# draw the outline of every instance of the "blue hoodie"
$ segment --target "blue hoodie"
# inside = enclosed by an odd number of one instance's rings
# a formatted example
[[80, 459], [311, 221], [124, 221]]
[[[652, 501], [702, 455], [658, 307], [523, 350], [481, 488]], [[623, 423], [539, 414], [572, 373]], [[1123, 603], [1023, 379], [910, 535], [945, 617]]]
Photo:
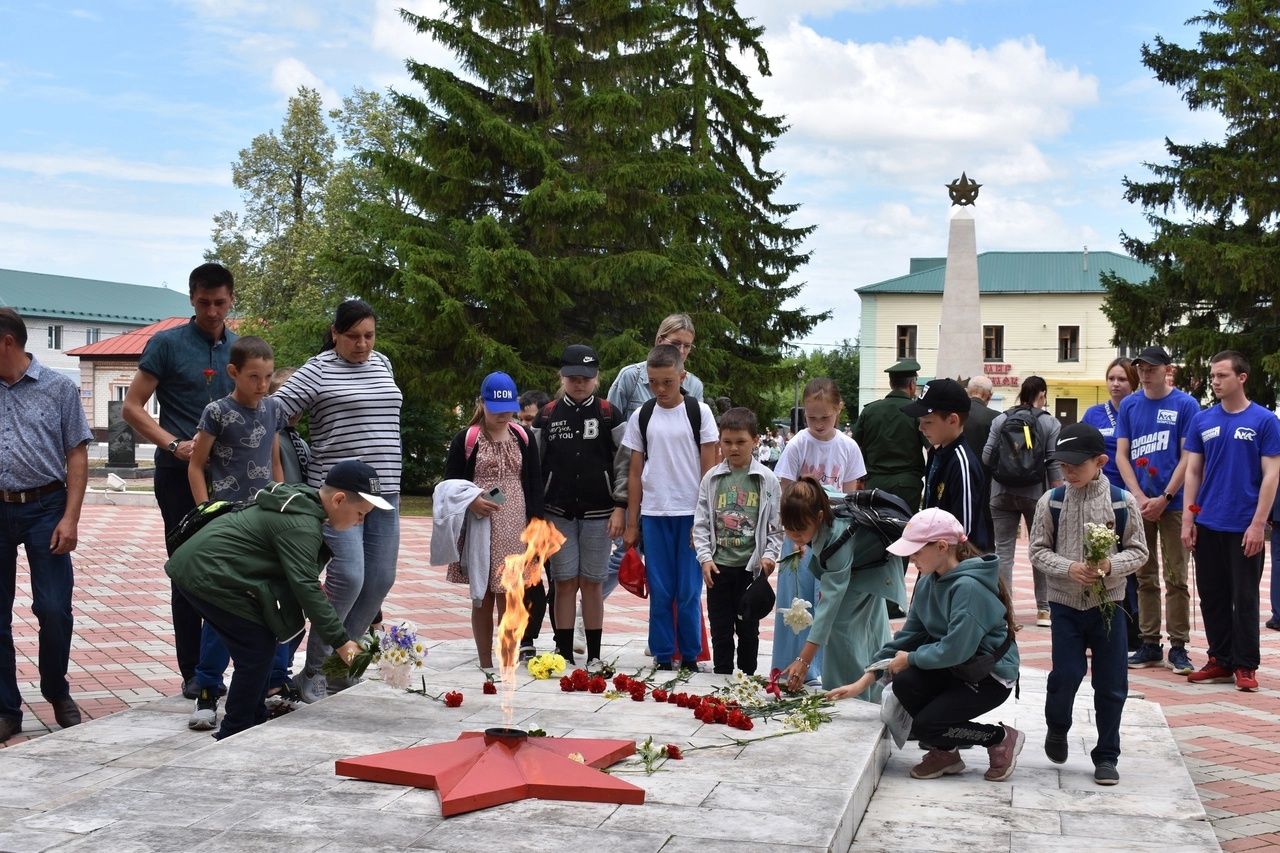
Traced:
[[[876, 660], [892, 657], [899, 651], [909, 651], [909, 664], [921, 669], [936, 670], [963, 663], [979, 651], [994, 653], [1007, 637], [1005, 608], [998, 595], [998, 559], [994, 554], [965, 560], [943, 575], [930, 574], [922, 575], [916, 586], [910, 609], [904, 626], [875, 656]], [[1019, 655], [1016, 640], [993, 670], [993, 675], [1007, 682], [1017, 680], [1019, 670]]]

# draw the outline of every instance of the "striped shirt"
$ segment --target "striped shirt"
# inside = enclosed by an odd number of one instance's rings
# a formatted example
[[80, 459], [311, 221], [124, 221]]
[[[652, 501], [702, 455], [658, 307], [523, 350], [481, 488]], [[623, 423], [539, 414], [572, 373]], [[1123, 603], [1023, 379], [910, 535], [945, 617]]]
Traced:
[[374, 351], [366, 362], [348, 362], [331, 349], [310, 358], [273, 396], [280, 404], [285, 419], [304, 411], [309, 413], [311, 455], [307, 467], [307, 481], [312, 487], [320, 488], [331, 465], [346, 458], [359, 458], [377, 469], [383, 493], [399, 493], [402, 467], [400, 420], [403, 395], [395, 382], [390, 360]]

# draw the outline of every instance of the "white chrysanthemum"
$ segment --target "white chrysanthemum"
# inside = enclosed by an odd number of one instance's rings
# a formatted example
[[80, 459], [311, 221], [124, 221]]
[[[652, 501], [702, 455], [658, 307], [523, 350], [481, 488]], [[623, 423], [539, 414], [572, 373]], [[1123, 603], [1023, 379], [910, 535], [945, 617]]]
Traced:
[[811, 602], [797, 597], [793, 599], [789, 608], [779, 608], [779, 612], [783, 613], [783, 621], [793, 632], [797, 634], [809, 627], [813, 622], [813, 617], [809, 610]]

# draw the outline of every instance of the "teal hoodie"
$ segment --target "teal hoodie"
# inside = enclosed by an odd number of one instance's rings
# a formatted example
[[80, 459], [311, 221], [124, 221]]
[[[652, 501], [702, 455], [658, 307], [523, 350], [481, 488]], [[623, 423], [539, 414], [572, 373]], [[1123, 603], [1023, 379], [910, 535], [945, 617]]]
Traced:
[[349, 640], [341, 622], [320, 586], [322, 531], [327, 516], [317, 490], [303, 485], [274, 484], [258, 492], [252, 505], [239, 512], [228, 513], [213, 519], [181, 546], [165, 565], [166, 572], [181, 590], [243, 618], [267, 626], [282, 643], [302, 632], [305, 616], [325, 641], [336, 648]]
[[[918, 581], [905, 624], [888, 644], [875, 656], [876, 660], [892, 657], [899, 651], [907, 651], [909, 663], [919, 669], [937, 670], [963, 663], [980, 651], [993, 654], [1007, 637], [1005, 608], [998, 595], [998, 559], [994, 554], [965, 560], [941, 576], [934, 574], [922, 575]], [[1019, 654], [1016, 639], [1001, 660], [997, 662], [993, 674], [999, 678], [1011, 682], [1017, 679], [1019, 671]]]

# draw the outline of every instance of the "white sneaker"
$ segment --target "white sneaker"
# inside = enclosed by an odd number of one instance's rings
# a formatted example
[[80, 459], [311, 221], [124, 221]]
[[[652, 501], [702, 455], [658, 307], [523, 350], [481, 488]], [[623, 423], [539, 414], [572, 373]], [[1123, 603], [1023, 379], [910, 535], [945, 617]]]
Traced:
[[208, 731], [214, 729], [217, 724], [217, 699], [216, 692], [207, 688], [202, 688], [197, 699], [194, 710], [189, 719], [188, 726], [191, 730], [202, 731]]
[[598, 658], [588, 660], [585, 666], [586, 670], [590, 673], [595, 673], [602, 669], [604, 665], [602, 660]]
[[584, 624], [579, 616], [575, 623], [573, 647], [575, 654], [582, 654], [586, 653], [587, 649]]

